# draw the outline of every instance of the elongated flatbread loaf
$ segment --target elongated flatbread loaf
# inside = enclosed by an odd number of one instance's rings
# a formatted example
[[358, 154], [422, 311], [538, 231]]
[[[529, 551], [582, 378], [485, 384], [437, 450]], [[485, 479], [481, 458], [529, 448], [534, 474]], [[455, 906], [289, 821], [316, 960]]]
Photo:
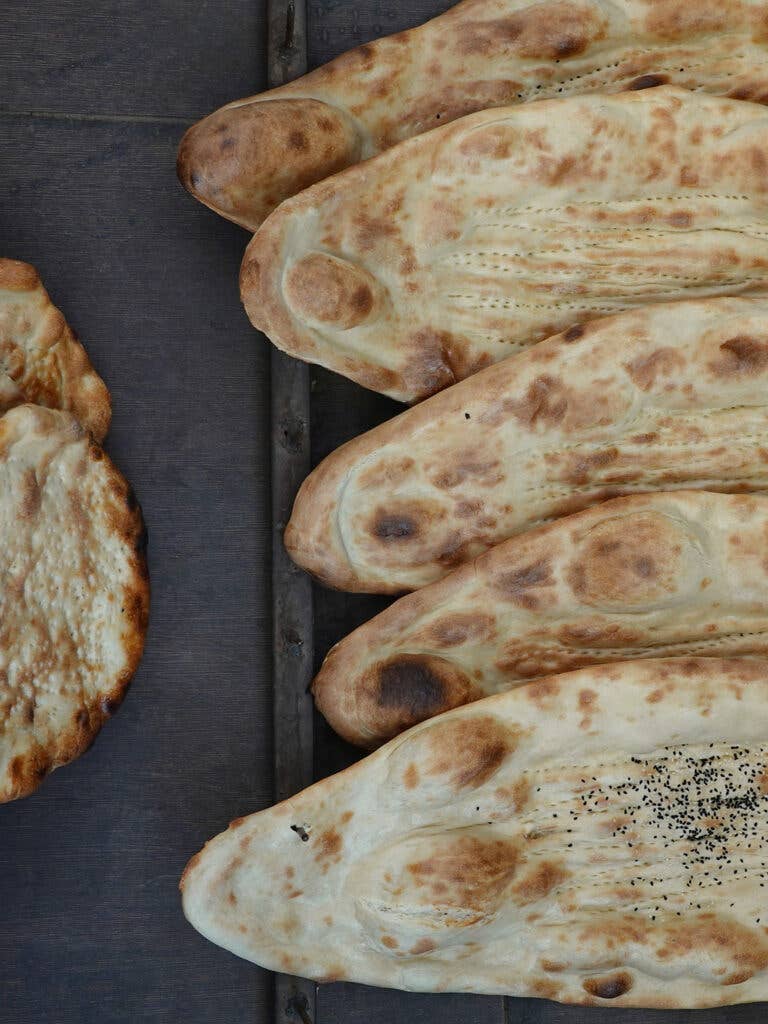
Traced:
[[767, 290], [768, 272], [768, 113], [763, 106], [663, 88], [610, 96], [580, 97], [485, 111], [406, 142], [371, 161], [349, 169], [285, 202], [263, 225], [247, 249], [241, 272], [241, 293], [252, 322], [286, 352], [337, 371], [370, 388], [404, 401], [419, 399], [583, 319], [661, 301]]
[[0, 802], [26, 795], [39, 785], [46, 773], [85, 752], [103, 723], [118, 707], [141, 656], [147, 622], [149, 595], [141, 512], [128, 484], [71, 414], [23, 404], [0, 417]]
[[310, 74], [274, 90], [226, 105], [193, 127], [182, 140], [177, 164], [181, 181], [195, 197], [224, 216], [253, 230], [280, 201], [353, 163], [372, 156], [402, 140], [475, 111], [534, 99], [673, 83], [688, 88], [750, 100], [768, 99], [766, 3], [755, 0], [610, 0], [467, 0], [424, 26], [360, 46]]
[[420, 991], [467, 991], [535, 996], [596, 1006], [701, 1007], [768, 999], [768, 942], [764, 894], [768, 809], [768, 662], [705, 660], [624, 662], [544, 679], [421, 724], [357, 765], [268, 810], [236, 821], [192, 859], [182, 881], [185, 914], [208, 939], [266, 967], [327, 981], [340, 979]]
[[464, 703], [517, 686], [531, 678], [630, 657], [768, 655], [768, 497], [680, 491], [619, 498], [508, 540], [436, 583], [404, 597], [337, 644], [328, 655], [312, 687], [319, 708], [336, 731], [357, 745], [373, 747], [420, 721]]
[[546, 521], [621, 494], [682, 487], [758, 491], [768, 488], [768, 299], [728, 298], [648, 307], [576, 327], [480, 373], [346, 444], [320, 464], [301, 487], [284, 540], [294, 560], [330, 585], [348, 590], [396, 592], [425, 585], [503, 539]]
[[72, 412], [97, 440], [101, 441], [107, 433], [111, 416], [110, 396], [105, 384], [94, 370], [85, 351], [60, 312], [52, 303], [35, 269], [24, 262], [0, 258], [0, 413], [25, 402]]

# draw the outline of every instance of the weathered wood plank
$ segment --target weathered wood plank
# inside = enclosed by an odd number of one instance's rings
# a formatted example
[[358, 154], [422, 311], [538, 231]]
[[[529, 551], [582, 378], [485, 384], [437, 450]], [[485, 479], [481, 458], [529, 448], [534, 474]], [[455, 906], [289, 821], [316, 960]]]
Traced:
[[78, 0], [3, 0], [0, 44], [3, 82], [0, 110], [39, 111], [70, 115], [159, 116], [193, 121], [226, 102], [265, 88], [264, 61], [253, 57], [264, 52], [266, 23], [264, 0], [232, 0], [194, 4], [179, 0], [101, 0], [97, 3]]
[[[307, 690], [312, 677], [313, 655], [312, 587], [309, 578], [292, 564], [283, 546], [283, 533], [296, 491], [310, 468], [309, 418], [310, 414], [309, 375], [307, 366], [274, 349], [271, 356], [272, 470], [272, 521], [273, 525], [272, 566], [273, 597], [275, 798], [282, 800], [313, 782], [313, 706]], [[277, 87], [306, 71], [306, 0], [267, 0], [268, 37], [267, 62], [269, 85]], [[315, 1024], [316, 985], [308, 980], [280, 974], [275, 976], [274, 1020], [279, 1024]]]

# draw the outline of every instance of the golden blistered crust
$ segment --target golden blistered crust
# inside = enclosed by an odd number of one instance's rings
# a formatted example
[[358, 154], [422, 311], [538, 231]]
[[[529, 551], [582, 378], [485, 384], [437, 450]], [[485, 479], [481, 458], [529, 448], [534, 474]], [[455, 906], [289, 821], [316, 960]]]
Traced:
[[768, 661], [692, 659], [616, 663], [540, 680], [417, 726], [358, 764], [261, 813], [238, 819], [190, 860], [181, 883], [186, 917], [209, 939], [268, 968], [325, 981], [341, 980], [420, 991], [449, 991], [536, 996], [585, 1005], [692, 1008], [765, 1000], [768, 995], [768, 927], [764, 921], [765, 837], [768, 824]]
[[[617, 498], [506, 541], [440, 581], [399, 600], [337, 644], [329, 654], [312, 686], [317, 706], [337, 732], [350, 742], [372, 748], [419, 722], [464, 703], [516, 687], [535, 677], [630, 657], [685, 656], [768, 656], [768, 497], [681, 491]], [[592, 728], [594, 711], [587, 693], [583, 701], [583, 729]]]
[[58, 309], [52, 303], [35, 269], [27, 263], [0, 257], [0, 413], [25, 402], [72, 412], [97, 441], [102, 441], [108, 430], [111, 417], [111, 401], [106, 385], [96, 373], [84, 349]]
[[312, 99], [294, 100], [268, 96], [259, 103], [239, 102], [220, 109], [190, 128], [182, 139], [177, 158], [177, 174], [184, 187], [202, 203], [243, 227], [254, 230], [280, 202], [321, 179], [355, 162], [361, 153], [355, 130], [348, 118], [325, 103]]
[[[403, 401], [420, 400], [559, 331], [589, 319], [668, 301], [765, 292], [768, 245], [766, 222], [768, 119], [765, 107], [667, 87], [605, 96], [583, 96], [483, 111], [437, 129], [326, 180], [283, 203], [263, 224], [247, 248], [241, 271], [241, 295], [250, 318], [281, 350], [344, 374], [364, 386]], [[301, 295], [298, 283], [304, 272], [326, 297]], [[318, 274], [315, 253], [335, 262], [336, 274]], [[366, 283], [363, 292], [353, 286], [357, 276]]]
[[76, 758], [89, 747], [102, 725], [118, 709], [141, 657], [149, 612], [149, 582], [146, 560], [146, 536], [141, 511], [132, 490], [101, 448], [88, 436], [70, 414], [24, 405], [9, 411], [0, 421], [0, 474], [7, 531], [2, 548], [2, 624], [0, 628], [0, 802], [31, 794], [48, 772]]
[[444, 391], [341, 447], [316, 468], [300, 488], [284, 538], [291, 557], [327, 585], [350, 590], [397, 593], [432, 582], [501, 541], [538, 525], [618, 495], [683, 488], [760, 492], [768, 488], [768, 299], [732, 297], [655, 305], [573, 327]]
[[476, 111], [543, 98], [561, 98], [582, 93], [642, 89], [667, 84], [760, 102], [768, 100], [765, 10], [759, 2], [700, 0], [694, 5], [678, 0], [650, 4], [640, 0], [467, 0], [420, 27], [362, 45], [305, 76], [279, 88], [226, 105], [189, 130], [179, 149], [178, 169], [181, 181], [196, 198], [229, 219], [254, 231], [278, 203], [327, 176], [406, 139]]

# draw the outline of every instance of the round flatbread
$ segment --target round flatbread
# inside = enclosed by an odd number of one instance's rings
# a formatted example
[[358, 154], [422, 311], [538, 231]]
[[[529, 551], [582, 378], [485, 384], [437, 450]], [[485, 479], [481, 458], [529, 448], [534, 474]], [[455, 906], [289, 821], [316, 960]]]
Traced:
[[71, 414], [23, 404], [0, 418], [0, 726], [0, 802], [30, 794], [49, 771], [81, 755], [120, 703], [141, 656], [148, 615], [149, 593], [142, 514], [130, 487], [99, 446]]
[[0, 258], [0, 412], [26, 402], [71, 411], [99, 442], [107, 433], [111, 416], [110, 396], [105, 384], [93, 369], [87, 354], [62, 314], [52, 303], [34, 267], [21, 261]]

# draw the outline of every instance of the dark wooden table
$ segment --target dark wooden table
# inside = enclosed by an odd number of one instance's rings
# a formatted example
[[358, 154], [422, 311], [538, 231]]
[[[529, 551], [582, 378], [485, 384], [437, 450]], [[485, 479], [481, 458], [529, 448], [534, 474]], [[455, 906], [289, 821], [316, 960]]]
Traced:
[[[267, 0], [101, 0], [4, 0], [0, 41], [0, 253], [34, 262], [112, 389], [115, 415], [108, 450], [136, 486], [149, 526], [153, 600], [151, 627], [145, 658], [124, 706], [85, 758], [51, 777], [35, 796], [0, 808], [0, 1024], [103, 1024], [152, 1021], [173, 1024], [302, 1024], [300, 1007], [287, 1001], [291, 982], [282, 981], [275, 1000], [273, 977], [206, 942], [182, 920], [176, 882], [188, 856], [232, 818], [266, 806], [290, 783], [291, 748], [273, 747], [270, 570], [270, 373], [277, 382], [276, 399], [292, 394], [285, 375], [292, 372], [250, 328], [237, 299], [237, 270], [247, 235], [197, 205], [176, 185], [175, 149], [185, 126], [216, 106], [266, 85]], [[426, 997], [342, 984], [304, 987], [307, 1019], [318, 1024], [583, 1024], [695, 1021], [699, 1024], [755, 1024], [767, 1018], [761, 1006], [687, 1015], [577, 1010], [539, 1001], [457, 996]], [[415, 24], [449, 5], [445, 0], [309, 0], [306, 61], [312, 67], [359, 42]], [[396, 406], [323, 371], [311, 371], [310, 462], [315, 463], [340, 443], [394, 413]], [[276, 637], [302, 663], [313, 649], [315, 665], [335, 641], [382, 606], [382, 601], [314, 589], [313, 635], [300, 647], [291, 635]], [[315, 716], [304, 722], [306, 763], [291, 769], [323, 777], [357, 757]]]

